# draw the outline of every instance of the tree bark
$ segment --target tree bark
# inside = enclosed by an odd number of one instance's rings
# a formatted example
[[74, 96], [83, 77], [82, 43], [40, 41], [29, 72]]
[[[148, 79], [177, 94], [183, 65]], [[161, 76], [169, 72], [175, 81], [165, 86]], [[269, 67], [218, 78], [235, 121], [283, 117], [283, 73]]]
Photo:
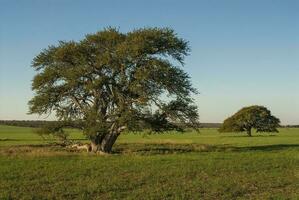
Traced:
[[98, 135], [95, 139], [91, 140], [91, 150], [92, 152], [96, 152], [100, 150], [100, 138]]
[[248, 136], [251, 137], [252, 136], [251, 132], [251, 128], [248, 128], [247, 131]]
[[94, 152], [98, 152], [111, 153], [112, 147], [116, 141], [120, 133], [110, 132], [103, 137], [101, 137], [99, 136], [92, 140], [91, 141], [91, 151]]
[[105, 153], [111, 153], [112, 147], [116, 141], [117, 137], [118, 139], [119, 133], [112, 132], [110, 133], [109, 133], [105, 136], [101, 142], [100, 146], [100, 150]]

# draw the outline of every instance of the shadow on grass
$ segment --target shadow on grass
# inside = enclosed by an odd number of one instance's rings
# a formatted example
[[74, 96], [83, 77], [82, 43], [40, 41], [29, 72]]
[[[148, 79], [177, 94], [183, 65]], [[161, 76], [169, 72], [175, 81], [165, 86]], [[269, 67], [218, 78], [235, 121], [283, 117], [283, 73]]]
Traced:
[[249, 138], [264, 137], [273, 137], [278, 135], [274, 135], [272, 134], [270, 135], [253, 135], [250, 137], [247, 135], [221, 135], [220, 137], [226, 138], [227, 137], [236, 137], [236, 138], [240, 137]]
[[178, 154], [182, 153], [203, 152], [240, 152], [261, 151], [275, 151], [299, 148], [299, 144], [287, 144], [267, 145], [259, 146], [237, 147], [229, 145], [211, 145], [189, 144], [120, 144], [115, 146], [114, 153], [119, 154], [136, 154], [145, 155], [168, 154]]
[[[0, 142], [11, 142], [9, 141], [16, 142], [22, 142], [26, 141], [39, 142], [43, 141], [46, 142], [58, 141], [55, 139], [45, 139], [47, 140], [39, 139], [16, 139], [4, 138], [0, 138]], [[73, 142], [80, 141], [89, 141], [86, 139], [82, 138], [82, 139], [80, 138], [78, 139], [68, 139], [71, 141], [75, 141]]]
[[299, 144], [278, 144], [274, 145], [269, 145], [257, 146], [241, 147], [234, 147], [235, 149], [235, 151], [270, 151], [285, 150], [290, 149], [299, 148]]
[[[124, 155], [156, 155], [177, 154], [190, 153], [213, 152], [249, 152], [258, 151], [265, 152], [278, 151], [292, 149], [299, 149], [299, 144], [283, 144], [269, 145], [257, 146], [237, 147], [229, 145], [215, 145], [193, 144], [169, 144], [171, 143], [157, 144], [126, 143], [122, 144], [116, 144], [113, 149], [113, 154]], [[80, 151], [73, 151], [62, 146], [57, 144], [51, 143], [53, 144], [39, 144], [23, 145], [3, 147], [0, 148], [0, 155], [15, 155], [19, 156], [24, 155], [36, 155], [40, 156], [45, 155], [45, 156], [52, 155], [80, 155]]]

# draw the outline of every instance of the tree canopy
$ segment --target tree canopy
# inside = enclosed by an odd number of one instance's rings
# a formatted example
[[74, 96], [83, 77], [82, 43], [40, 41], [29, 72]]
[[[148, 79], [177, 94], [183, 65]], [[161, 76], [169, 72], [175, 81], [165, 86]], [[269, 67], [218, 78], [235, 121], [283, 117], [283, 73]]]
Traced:
[[244, 107], [232, 116], [226, 119], [219, 130], [221, 132], [241, 132], [246, 131], [249, 136], [251, 136], [251, 130], [255, 128], [257, 132], [278, 132], [277, 127], [279, 127], [280, 120], [271, 114], [271, 113], [266, 107], [260, 106], [255, 105], [255, 106]]
[[183, 123], [197, 128], [198, 122], [197, 108], [194, 104], [191, 95], [197, 93], [196, 89], [192, 87], [189, 75], [181, 68], [184, 64], [184, 59], [190, 51], [187, 41], [178, 37], [172, 29], [166, 28], [142, 28], [124, 34], [114, 28], [108, 28], [93, 34], [88, 34], [82, 41], [61, 41], [56, 45], [49, 46], [34, 58], [32, 65], [37, 72], [31, 85], [36, 94], [29, 102], [30, 114], [36, 113], [42, 115], [54, 112], [60, 121], [80, 121], [84, 134], [91, 140], [94, 151], [101, 151], [110, 152], [113, 145], [120, 133], [125, 130], [139, 130], [145, 128], [155, 131], [178, 130]]

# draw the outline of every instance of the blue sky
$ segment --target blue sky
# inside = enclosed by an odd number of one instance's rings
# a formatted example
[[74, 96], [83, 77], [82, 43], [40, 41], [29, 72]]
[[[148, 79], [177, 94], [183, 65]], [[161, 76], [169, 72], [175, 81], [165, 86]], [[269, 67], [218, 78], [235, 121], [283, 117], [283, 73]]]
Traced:
[[193, 84], [199, 90], [200, 94], [194, 97], [199, 107], [201, 122], [221, 122], [227, 117], [244, 106], [256, 104], [266, 106], [285, 124], [299, 124], [299, 1], [295, 0], [222, 0], [188, 0], [184, 1], [166, 0], [111, 0], [107, 1], [61, 0], [17, 0], [0, 0], [0, 119], [45, 119], [34, 115], [25, 115], [28, 111], [27, 101], [34, 95], [31, 89], [31, 81], [35, 73], [30, 66], [34, 56], [49, 45], [55, 44], [60, 40], [81, 40], [85, 34], [95, 32], [109, 26], [117, 27], [123, 32], [142, 27], [171, 27], [182, 37], [190, 42], [192, 52], [186, 59], [185, 70], [191, 75]]

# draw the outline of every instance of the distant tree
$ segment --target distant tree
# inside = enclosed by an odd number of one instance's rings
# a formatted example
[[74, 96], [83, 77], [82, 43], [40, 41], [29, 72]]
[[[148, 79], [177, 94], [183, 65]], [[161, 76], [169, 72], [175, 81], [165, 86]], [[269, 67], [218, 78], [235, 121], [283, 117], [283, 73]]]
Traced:
[[91, 140], [92, 150], [97, 151], [110, 152], [118, 136], [125, 130], [139, 130], [145, 128], [155, 131], [175, 130], [181, 130], [179, 126], [185, 124], [196, 128], [198, 124], [198, 117], [197, 108], [193, 103], [190, 95], [197, 92], [191, 85], [189, 75], [179, 67], [184, 65], [184, 58], [189, 52], [188, 43], [176, 35], [173, 30], [166, 28], [149, 28], [139, 29], [126, 33], [122, 33], [112, 27], [96, 33], [88, 35], [81, 41], [60, 42], [55, 46], [50, 46], [34, 58], [33, 66], [37, 73], [33, 80], [32, 87], [36, 95], [29, 101], [30, 113], [48, 114], [54, 111], [60, 121], [75, 121], [80, 124], [84, 134]]
[[265, 107], [261, 106], [255, 106], [257, 105], [243, 108], [236, 113], [232, 116], [226, 119], [219, 130], [219, 132], [241, 132], [246, 131], [246, 132], [250, 137], [252, 134], [252, 129], [256, 129], [257, 132], [278, 132], [277, 128], [279, 127], [280, 120], [272, 115], [270, 111]]

